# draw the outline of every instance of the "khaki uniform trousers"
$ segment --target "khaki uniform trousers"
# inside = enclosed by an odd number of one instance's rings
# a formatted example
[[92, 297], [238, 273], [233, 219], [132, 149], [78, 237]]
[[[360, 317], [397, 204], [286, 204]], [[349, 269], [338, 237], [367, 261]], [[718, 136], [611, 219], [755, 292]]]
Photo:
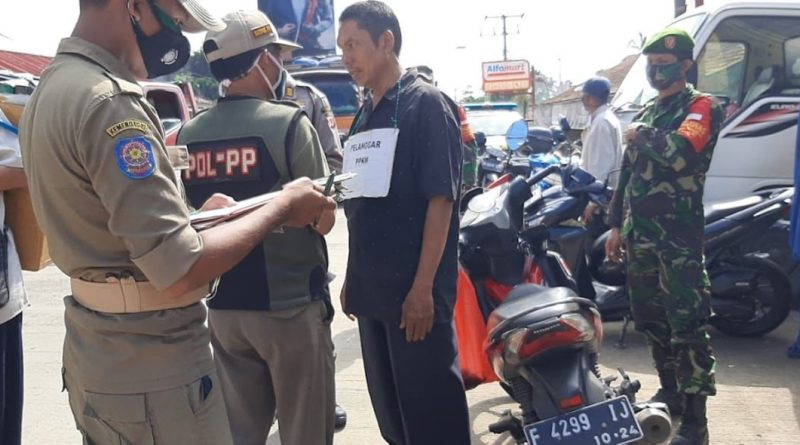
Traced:
[[136, 394], [101, 394], [83, 390], [66, 372], [63, 381], [69, 393], [69, 401], [78, 429], [83, 433], [83, 445], [228, 445], [232, 442], [220, 386], [216, 373], [212, 372], [189, 384], [165, 390]]
[[281, 445], [329, 445], [333, 444], [335, 402], [333, 344], [331, 337], [330, 322], [326, 320], [327, 310], [323, 301], [316, 301], [298, 308], [274, 311], [209, 310], [209, 323], [215, 363], [221, 380], [233, 438], [236, 445], [264, 445], [277, 412]]

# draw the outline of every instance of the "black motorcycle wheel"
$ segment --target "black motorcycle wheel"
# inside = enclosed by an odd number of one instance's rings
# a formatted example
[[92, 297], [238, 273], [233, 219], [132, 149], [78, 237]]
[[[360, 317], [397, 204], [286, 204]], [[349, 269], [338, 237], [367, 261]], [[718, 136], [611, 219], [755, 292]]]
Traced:
[[756, 337], [764, 335], [779, 327], [787, 318], [791, 309], [791, 286], [788, 278], [781, 268], [772, 261], [753, 255], [747, 255], [737, 259], [736, 265], [751, 268], [757, 272], [757, 286], [755, 290], [745, 297], [752, 299], [755, 308], [753, 316], [749, 319], [734, 319], [717, 316], [710, 319], [710, 324], [727, 335], [738, 337]]

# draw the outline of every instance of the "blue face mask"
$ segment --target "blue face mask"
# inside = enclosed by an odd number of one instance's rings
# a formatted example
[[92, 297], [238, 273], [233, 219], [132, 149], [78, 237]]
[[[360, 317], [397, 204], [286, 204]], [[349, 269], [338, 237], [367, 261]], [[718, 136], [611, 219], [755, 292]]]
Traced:
[[652, 87], [660, 91], [667, 89], [676, 82], [684, 78], [684, 75], [681, 69], [682, 61], [678, 61], [670, 64], [652, 64], [648, 63], [646, 68], [648, 81]]

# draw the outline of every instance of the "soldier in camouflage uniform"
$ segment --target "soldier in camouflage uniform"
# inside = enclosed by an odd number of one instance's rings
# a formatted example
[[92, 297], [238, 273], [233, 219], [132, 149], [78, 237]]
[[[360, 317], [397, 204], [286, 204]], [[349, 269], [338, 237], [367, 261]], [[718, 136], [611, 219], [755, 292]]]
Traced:
[[667, 403], [673, 414], [683, 414], [682, 426], [671, 444], [708, 444], [706, 398], [716, 393], [714, 377], [715, 363], [708, 334], [703, 326], [711, 314], [709, 284], [703, 256], [704, 212], [702, 203], [705, 177], [725, 114], [714, 98], [696, 91], [686, 80], [686, 74], [691, 67], [694, 42], [686, 32], [669, 28], [649, 38], [643, 50], [648, 58], [647, 76], [652, 86], [660, 91], [658, 97], [647, 104], [636, 117], [626, 133], [627, 144], [618, 185], [608, 218], [613, 232], [605, 248], [611, 260], [621, 261], [621, 243], [625, 245], [628, 258], [628, 283], [633, 315], [638, 330], [646, 334], [662, 386], [652, 400]]

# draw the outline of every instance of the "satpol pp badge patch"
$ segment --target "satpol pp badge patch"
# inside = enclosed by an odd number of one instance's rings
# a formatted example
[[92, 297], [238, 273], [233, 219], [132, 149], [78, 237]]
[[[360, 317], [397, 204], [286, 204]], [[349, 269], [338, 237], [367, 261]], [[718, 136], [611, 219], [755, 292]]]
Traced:
[[155, 156], [151, 142], [143, 137], [130, 138], [120, 139], [116, 145], [116, 154], [118, 166], [124, 175], [132, 179], [143, 179], [152, 175], [156, 168], [156, 161]]

